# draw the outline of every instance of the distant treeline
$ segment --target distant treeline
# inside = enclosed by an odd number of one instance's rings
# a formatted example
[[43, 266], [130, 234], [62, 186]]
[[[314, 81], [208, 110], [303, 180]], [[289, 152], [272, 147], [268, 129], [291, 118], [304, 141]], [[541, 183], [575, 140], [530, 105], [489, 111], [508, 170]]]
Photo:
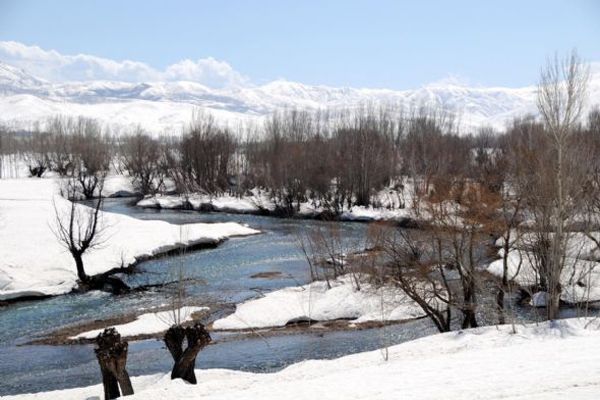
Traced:
[[[376, 200], [373, 194], [391, 185], [400, 190], [405, 180], [417, 177], [427, 188], [437, 177], [460, 176], [481, 181], [491, 188], [499, 188], [503, 181], [509, 156], [515, 154], [515, 146], [524, 146], [534, 152], [544, 137], [544, 126], [531, 116], [512, 121], [504, 132], [482, 127], [476, 134], [462, 134], [456, 121], [450, 114], [434, 109], [421, 109], [405, 114], [391, 108], [365, 109], [332, 118], [329, 114], [300, 111], [288, 111], [277, 113], [260, 126], [238, 131], [218, 124], [210, 115], [197, 114], [182, 135], [152, 137], [139, 128], [125, 134], [111, 135], [105, 132], [97, 121], [84, 118], [57, 116], [41, 123], [29, 133], [4, 131], [0, 135], [0, 151], [6, 155], [20, 154], [32, 176], [40, 177], [48, 171], [76, 179], [84, 196], [92, 198], [109, 171], [127, 172], [140, 194], [148, 195], [166, 190], [165, 182], [171, 182], [177, 193], [183, 194], [200, 192], [216, 195], [227, 193], [242, 196], [254, 187], [264, 189], [286, 210], [292, 213], [304, 202], [315, 200], [335, 211], [354, 205], [370, 205]], [[600, 155], [600, 110], [590, 111], [585, 122], [576, 131], [577, 140], [588, 144], [587, 148]]]

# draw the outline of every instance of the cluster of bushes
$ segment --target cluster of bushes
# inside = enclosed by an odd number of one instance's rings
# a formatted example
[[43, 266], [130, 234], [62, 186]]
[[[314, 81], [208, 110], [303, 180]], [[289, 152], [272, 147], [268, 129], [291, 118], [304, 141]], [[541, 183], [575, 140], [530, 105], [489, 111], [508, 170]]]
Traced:
[[[30, 132], [9, 136], [4, 132], [5, 148], [21, 154], [32, 176], [41, 176], [48, 171], [73, 178], [78, 182], [85, 197], [92, 198], [111, 168], [118, 173], [128, 173], [140, 194], [153, 194], [169, 189], [181, 194], [194, 193], [244, 195], [252, 188], [264, 190], [285, 211], [292, 214], [305, 202], [312, 202], [335, 212], [357, 205], [377, 205], [375, 195], [378, 191], [393, 186], [400, 191], [406, 179], [422, 182], [421, 190], [430, 190], [436, 176], [466, 175], [474, 179], [481, 179], [491, 186], [500, 184], [498, 171], [491, 171], [490, 163], [493, 158], [497, 164], [510, 150], [523, 130], [534, 136], [536, 130], [542, 132], [544, 127], [532, 118], [517, 120], [504, 132], [495, 132], [489, 128], [480, 129], [476, 134], [460, 134], [458, 125], [450, 115], [436, 110], [421, 109], [407, 113], [391, 108], [382, 108], [335, 114], [292, 111], [277, 113], [261, 125], [236, 130], [217, 124], [211, 116], [199, 114], [181, 135], [151, 136], [138, 128], [129, 133], [115, 135], [103, 130], [96, 121], [83, 118], [55, 117]], [[598, 126], [598, 110], [590, 114], [588, 128], [580, 127], [577, 135], [588, 137]]]

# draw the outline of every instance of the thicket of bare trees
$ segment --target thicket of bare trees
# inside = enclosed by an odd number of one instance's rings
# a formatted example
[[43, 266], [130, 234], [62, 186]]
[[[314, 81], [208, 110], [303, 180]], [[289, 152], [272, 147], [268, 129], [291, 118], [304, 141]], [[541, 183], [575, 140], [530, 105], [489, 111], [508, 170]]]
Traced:
[[219, 127], [211, 116], [200, 116], [194, 119], [189, 129], [183, 136], [179, 144], [179, 151], [174, 168], [175, 172], [174, 176], [180, 179], [180, 183], [187, 192], [203, 192], [211, 194], [220, 194], [228, 189], [231, 164], [236, 148], [236, 142], [231, 132], [227, 129]]
[[167, 160], [169, 159], [166, 153], [167, 149], [165, 144], [150, 136], [138, 128], [132, 135], [128, 135], [118, 140], [120, 160], [124, 169], [132, 179], [134, 186], [141, 193], [145, 195], [149, 194], [153, 194], [160, 190], [164, 184], [165, 175], [167, 171]]
[[78, 184], [77, 196], [81, 195], [88, 199], [95, 197], [109, 170], [113, 146], [108, 135], [103, 135], [100, 124], [93, 119], [61, 117], [59, 116], [46, 121], [44, 130], [37, 124], [33, 132], [24, 136], [19, 142], [18, 149], [32, 177], [41, 177], [46, 171], [53, 171], [63, 177], [73, 178]]
[[[474, 137], [456, 136], [443, 120], [432, 115], [411, 117], [404, 125], [404, 135], [400, 135], [401, 167], [403, 176], [410, 177], [413, 185], [411, 212], [423, 224], [418, 231], [409, 231], [387, 225], [377, 228], [384, 231], [371, 236], [377, 240], [370, 245], [379, 255], [377, 276], [396, 285], [421, 307], [440, 331], [478, 326], [480, 311], [495, 310], [499, 324], [514, 320], [506, 308], [506, 295], [520, 285], [538, 306], [543, 300], [547, 319], [557, 319], [565, 285], [570, 286], [569, 302], [588, 302], [596, 260], [582, 240], [586, 237], [600, 250], [598, 235], [600, 204], [599, 152], [600, 148], [600, 112], [593, 108], [584, 124], [580, 117], [586, 97], [587, 70], [575, 53], [562, 60], [553, 58], [543, 70], [538, 91], [538, 103], [541, 119], [527, 117], [513, 121], [504, 134], [483, 129]], [[488, 252], [490, 240], [499, 238], [502, 267], [500, 279], [491, 278], [480, 268], [490, 263]], [[495, 287], [496, 294], [492, 304], [481, 297], [490, 295], [490, 281]], [[323, 238], [308, 243], [328, 243]]]
[[[589, 113], [587, 126], [582, 125], [580, 118], [586, 96], [587, 70], [574, 52], [564, 60], [553, 58], [543, 70], [538, 91], [538, 107], [542, 116], [541, 123], [530, 118], [514, 121], [505, 134], [494, 139], [485, 131], [471, 141], [471, 146], [465, 146], [465, 139], [446, 135], [446, 146], [452, 146], [469, 161], [459, 162], [446, 155], [426, 155], [419, 141], [413, 141], [412, 154], [420, 154], [404, 166], [415, 171], [415, 197], [419, 203], [412, 209], [426, 225], [416, 235], [394, 229], [381, 237], [390, 279], [417, 303], [441, 331], [451, 329], [453, 313], [458, 311], [462, 316], [461, 328], [477, 326], [477, 308], [481, 306], [478, 296], [483, 276], [477, 268], [486, 236], [500, 237], [503, 269], [496, 296], [496, 307], [500, 324], [506, 322], [505, 295], [524, 264], [535, 272], [526, 289], [531, 294], [538, 292], [544, 294], [547, 319], [557, 319], [564, 284], [583, 286], [589, 284], [593, 266], [583, 259], [582, 244], [573, 239], [578, 234], [584, 234], [598, 246], [600, 242], [592, 232], [598, 228], [597, 210], [590, 211], [600, 190], [597, 179], [598, 113], [596, 109]], [[426, 128], [427, 143], [436, 142], [435, 130]]]

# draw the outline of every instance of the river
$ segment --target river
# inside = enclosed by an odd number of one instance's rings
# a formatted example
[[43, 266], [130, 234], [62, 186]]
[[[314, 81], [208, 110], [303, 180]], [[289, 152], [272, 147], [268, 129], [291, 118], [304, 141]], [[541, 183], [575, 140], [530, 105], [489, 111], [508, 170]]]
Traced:
[[[143, 285], [168, 281], [174, 267], [183, 266], [187, 277], [195, 279], [187, 288], [192, 301], [199, 304], [223, 304], [232, 309], [234, 304], [268, 291], [309, 282], [308, 265], [298, 245], [298, 232], [324, 223], [316, 220], [290, 219], [220, 213], [200, 213], [192, 211], [149, 210], [130, 206], [127, 199], [107, 199], [105, 206], [106, 211], [126, 214], [141, 219], [158, 219], [177, 224], [200, 222], [219, 222], [232, 221], [246, 224], [262, 231], [260, 235], [230, 239], [213, 249], [200, 250], [143, 262], [136, 269], [140, 272], [126, 278], [131, 285]], [[166, 300], [164, 289], [146, 292], [115, 296], [100, 292], [66, 295], [42, 300], [17, 303], [0, 309], [0, 395], [53, 390], [101, 383], [100, 372], [91, 345], [52, 346], [23, 344], [67, 325], [139, 312], [150, 307], [164, 304]], [[274, 336], [222, 340], [226, 334], [213, 334], [216, 344], [209, 346], [199, 354], [197, 368], [226, 368], [262, 372], [273, 371], [306, 359], [334, 358], [353, 353], [381, 348], [386, 345], [395, 344], [436, 332], [428, 320], [419, 320], [380, 329], [324, 332], [307, 332]], [[132, 376], [170, 371], [171, 359], [161, 340], [146, 340], [132, 343], [129, 348], [128, 369]], [[358, 244], [368, 226], [362, 223], [342, 222], [338, 225], [348, 245]], [[261, 272], [281, 272], [281, 275], [268, 279], [255, 279], [250, 276]]]

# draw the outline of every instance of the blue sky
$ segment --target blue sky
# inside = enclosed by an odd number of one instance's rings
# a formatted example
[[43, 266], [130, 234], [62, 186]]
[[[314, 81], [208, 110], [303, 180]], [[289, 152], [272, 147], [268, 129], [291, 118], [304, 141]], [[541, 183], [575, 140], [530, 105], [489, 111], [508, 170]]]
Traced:
[[114, 60], [133, 60], [142, 62], [155, 69], [162, 70], [185, 59], [196, 61], [209, 57], [226, 62], [245, 79], [258, 84], [281, 78], [305, 83], [360, 87], [413, 88], [454, 75], [472, 84], [516, 87], [535, 83], [546, 56], [576, 47], [584, 59], [600, 62], [600, 1], [589, 0], [473, 1], [193, 1], [60, 1], [0, 0], [0, 41], [14, 41], [67, 55], [83, 53]]

